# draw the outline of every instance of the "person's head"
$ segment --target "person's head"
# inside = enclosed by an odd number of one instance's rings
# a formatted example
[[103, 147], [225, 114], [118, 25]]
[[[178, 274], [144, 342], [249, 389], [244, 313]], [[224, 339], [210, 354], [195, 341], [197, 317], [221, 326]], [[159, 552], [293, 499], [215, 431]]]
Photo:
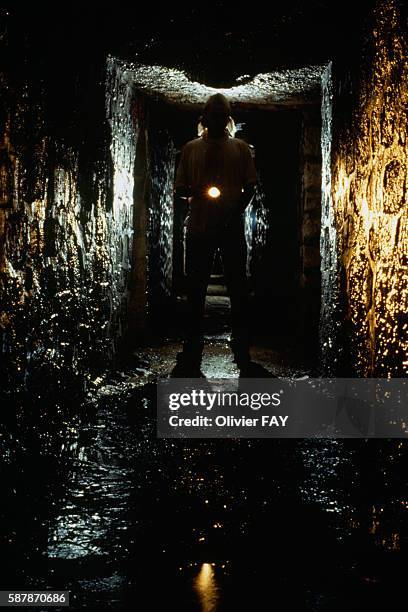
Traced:
[[217, 94], [210, 96], [204, 106], [203, 113], [201, 119], [201, 123], [203, 127], [208, 129], [209, 134], [219, 135], [223, 134], [230, 120], [231, 108], [228, 99], [222, 94]]

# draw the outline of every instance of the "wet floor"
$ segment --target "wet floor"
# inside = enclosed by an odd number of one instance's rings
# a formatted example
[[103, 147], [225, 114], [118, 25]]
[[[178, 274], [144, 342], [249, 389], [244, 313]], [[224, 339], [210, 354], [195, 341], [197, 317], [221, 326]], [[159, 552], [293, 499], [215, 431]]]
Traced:
[[[1, 514], [3, 561], [2, 588], [70, 589], [72, 610], [165, 610], [213, 612], [227, 610], [281, 610], [296, 606], [297, 610], [335, 611], [398, 609], [389, 603], [402, 591], [405, 566], [408, 506], [406, 445], [397, 440], [166, 440], [155, 437], [155, 379], [169, 374], [179, 343], [170, 339], [161, 346], [147, 346], [135, 352], [128, 366], [120, 371], [100, 374], [82, 407], [51, 430], [45, 421], [21, 435], [18, 448], [7, 430], [3, 431], [2, 495]], [[228, 350], [226, 331], [220, 329], [208, 336], [203, 369], [208, 377], [238, 375]], [[307, 375], [279, 351], [258, 346], [253, 355], [278, 376]]]

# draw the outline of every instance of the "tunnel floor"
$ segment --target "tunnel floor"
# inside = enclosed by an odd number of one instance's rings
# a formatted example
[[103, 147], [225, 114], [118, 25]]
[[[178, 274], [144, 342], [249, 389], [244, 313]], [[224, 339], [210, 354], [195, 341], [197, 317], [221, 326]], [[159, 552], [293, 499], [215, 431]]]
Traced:
[[[390, 595], [403, 591], [408, 495], [403, 469], [407, 446], [398, 440], [231, 440], [187, 440], [157, 439], [155, 427], [155, 381], [169, 374], [180, 342], [171, 339], [135, 350], [123, 369], [101, 373], [82, 406], [56, 427], [45, 420], [37, 427], [20, 426], [14, 451], [3, 454], [1, 519], [4, 588], [64, 589], [71, 591], [71, 610], [156, 610], [201, 611], [290, 609], [339, 612], [389, 608]], [[207, 313], [207, 345], [202, 369], [208, 377], [238, 376], [227, 347], [226, 297], [210, 296]], [[311, 372], [299, 366], [296, 355], [257, 345], [253, 357], [278, 376], [307, 376]]]

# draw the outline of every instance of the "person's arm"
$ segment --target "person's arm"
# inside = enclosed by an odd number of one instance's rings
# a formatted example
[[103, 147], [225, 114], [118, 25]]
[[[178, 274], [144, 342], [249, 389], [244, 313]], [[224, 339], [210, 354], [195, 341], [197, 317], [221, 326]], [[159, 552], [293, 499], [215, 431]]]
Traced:
[[252, 201], [256, 191], [257, 175], [254, 160], [254, 149], [245, 143], [243, 143], [242, 169], [243, 183], [244, 185], [239, 207], [240, 213], [243, 213], [247, 207]]
[[256, 184], [257, 183], [253, 182], [252, 183], [248, 183], [243, 189], [242, 194], [240, 199], [240, 203], [239, 208], [241, 213], [243, 213], [250, 204], [252, 201], [255, 194], [256, 188]]
[[177, 197], [185, 199], [187, 199], [193, 195], [192, 192], [191, 188], [189, 186], [179, 185], [180, 186], [175, 186], [174, 193]]
[[183, 147], [183, 148], [176, 174], [174, 189], [174, 195], [179, 198], [191, 200], [190, 198], [203, 196], [208, 186], [196, 186], [193, 188], [190, 183], [191, 177], [191, 173], [189, 170], [189, 163], [188, 144]]
[[242, 161], [241, 170], [244, 187], [242, 188], [242, 192], [240, 196], [238, 206], [232, 214], [227, 220], [225, 225], [227, 228], [235, 218], [243, 214], [252, 201], [256, 191], [257, 177], [256, 169], [250, 147], [246, 143], [242, 143], [242, 155], [241, 159]]

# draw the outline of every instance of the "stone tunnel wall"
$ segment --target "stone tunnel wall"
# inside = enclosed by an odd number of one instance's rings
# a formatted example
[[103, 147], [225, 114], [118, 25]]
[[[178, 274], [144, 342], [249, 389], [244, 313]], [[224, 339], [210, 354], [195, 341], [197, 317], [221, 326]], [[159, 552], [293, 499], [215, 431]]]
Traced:
[[359, 376], [395, 377], [408, 375], [408, 287], [407, 283], [408, 257], [408, 213], [406, 197], [407, 163], [405, 113], [408, 101], [403, 18], [397, 1], [376, 2], [375, 10], [367, 25], [359, 60], [347, 65], [334, 64], [326, 70], [323, 80], [323, 158], [322, 269], [323, 285], [322, 332], [323, 360], [331, 371], [343, 371], [348, 367]]
[[114, 106], [127, 103], [127, 84], [111, 71], [109, 76], [112, 93], [109, 105], [113, 138], [110, 152], [110, 129], [103, 115], [103, 86], [99, 87], [96, 74], [93, 104], [101, 110], [95, 120], [96, 129], [92, 133], [92, 118], [79, 116], [73, 108], [71, 121], [43, 104], [49, 97], [46, 80], [42, 83], [28, 60], [19, 71], [2, 71], [2, 117], [0, 149], [1, 165], [0, 252], [0, 273], [2, 301], [0, 328], [2, 349], [1, 366], [3, 400], [28, 390], [40, 403], [55, 392], [60, 398], [63, 384], [72, 392], [76, 385], [79, 391], [85, 390], [94, 372], [105, 366], [114, 356], [122, 330], [126, 279], [129, 262], [129, 252], [134, 154], [126, 137], [133, 126], [117, 122]]
[[173, 278], [173, 189], [176, 151], [172, 136], [163, 124], [162, 107], [140, 93], [136, 87], [133, 91], [131, 113], [139, 135], [135, 151], [134, 170], [134, 206], [133, 225], [134, 229], [132, 254], [133, 260], [128, 293], [128, 323], [132, 343], [137, 342], [156, 326], [158, 321], [165, 323], [166, 306], [171, 298]]
[[253, 276], [255, 278], [256, 271], [262, 264], [262, 256], [266, 243], [269, 227], [267, 210], [265, 206], [265, 201], [266, 195], [264, 190], [260, 174], [258, 171], [258, 181], [255, 195], [250, 205], [246, 208], [244, 217], [245, 227], [245, 234], [247, 245], [247, 275], [249, 280], [254, 284]]
[[150, 118], [149, 127], [149, 171], [148, 175], [150, 195], [148, 235], [149, 241], [149, 308], [153, 317], [161, 311], [172, 291], [173, 269], [173, 217], [174, 197], [173, 193], [176, 151], [172, 138], [167, 128], [162, 125], [160, 108], [155, 107], [149, 114]]
[[321, 209], [322, 189], [321, 191], [322, 174], [321, 137], [321, 113], [319, 107], [310, 107], [302, 111], [299, 161], [300, 165], [300, 179], [301, 183], [299, 209], [299, 222], [300, 297], [302, 326], [304, 337], [313, 337], [315, 346], [317, 344], [317, 332], [319, 323], [321, 288], [320, 259]]

